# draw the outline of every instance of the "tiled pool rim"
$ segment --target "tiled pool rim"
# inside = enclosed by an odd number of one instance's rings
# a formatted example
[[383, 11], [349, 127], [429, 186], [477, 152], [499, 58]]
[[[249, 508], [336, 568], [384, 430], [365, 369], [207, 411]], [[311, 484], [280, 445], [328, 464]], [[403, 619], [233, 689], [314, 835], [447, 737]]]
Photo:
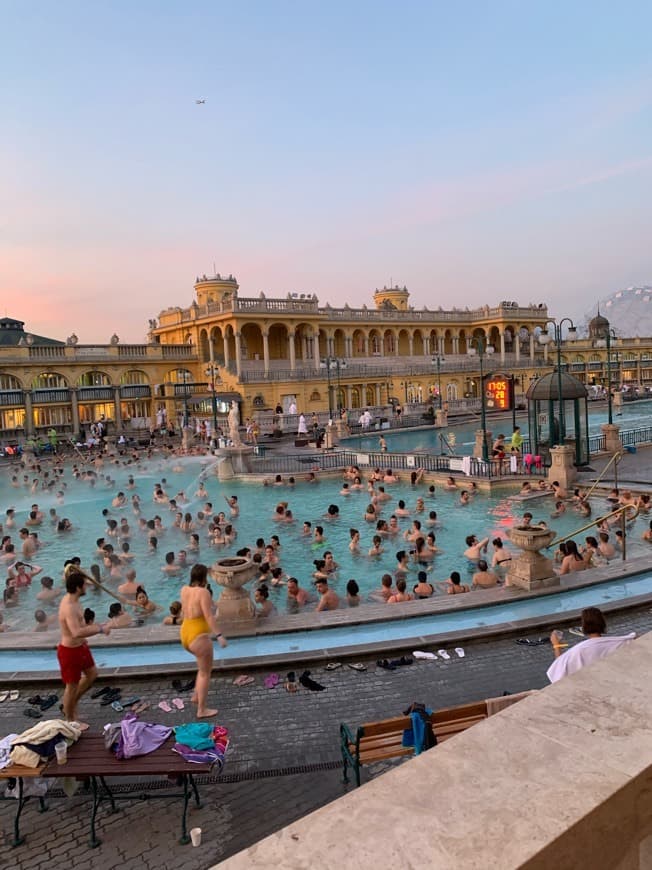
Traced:
[[[231, 637], [275, 635], [297, 631], [326, 630], [342, 626], [384, 622], [403, 623], [407, 629], [403, 637], [348, 645], [324, 645], [314, 649], [225, 659], [215, 656], [214, 673], [229, 672], [245, 668], [289, 666], [296, 662], [323, 661], [339, 657], [348, 658], [435, 645], [442, 646], [498, 636], [533, 631], [550, 624], [561, 625], [577, 622], [582, 608], [550, 612], [523, 619], [430, 634], [409, 631], [411, 619], [443, 612], [466, 611], [599, 586], [604, 583], [633, 578], [650, 573], [650, 558], [643, 557], [593, 570], [590, 581], [584, 574], [568, 575], [562, 578], [562, 585], [532, 592], [501, 588], [470, 593], [472, 602], [466, 596], [444, 597], [433, 600], [414, 601], [389, 607], [381, 604], [320, 614], [314, 612], [276, 619], [273, 624], [256, 625], [256, 632], [230, 629]], [[98, 660], [104, 647], [145, 647], [177, 643], [177, 629], [155, 626], [138, 640], [134, 640], [132, 629], [112, 633], [112, 639], [98, 639], [93, 645]], [[56, 631], [45, 634], [18, 633], [0, 634], [0, 656], [35, 650], [51, 651], [50, 661], [55, 662]], [[99, 667], [101, 677], [150, 676], [191, 672], [195, 670], [194, 661], [190, 656], [187, 661], [134, 666]], [[0, 680], [7, 683], [61, 680], [57, 669], [28, 670], [8, 670], [0, 672]], [[599, 604], [605, 613], [641, 607], [652, 603], [652, 592]]]

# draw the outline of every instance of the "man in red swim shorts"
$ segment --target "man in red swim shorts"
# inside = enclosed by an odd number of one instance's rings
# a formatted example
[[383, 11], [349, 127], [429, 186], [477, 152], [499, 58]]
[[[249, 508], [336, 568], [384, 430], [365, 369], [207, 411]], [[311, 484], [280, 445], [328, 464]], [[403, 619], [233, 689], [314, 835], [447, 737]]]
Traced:
[[73, 565], [68, 565], [65, 574], [66, 589], [67, 593], [62, 600], [59, 609], [59, 620], [61, 632], [61, 641], [57, 648], [57, 653], [62, 679], [65, 685], [63, 700], [64, 714], [67, 720], [78, 722], [84, 731], [89, 726], [85, 723], [79, 723], [77, 717], [77, 705], [80, 698], [91, 687], [97, 676], [97, 670], [86, 639], [97, 634], [110, 634], [110, 627], [101, 625], [85, 625], [80, 599], [85, 593], [86, 576]]

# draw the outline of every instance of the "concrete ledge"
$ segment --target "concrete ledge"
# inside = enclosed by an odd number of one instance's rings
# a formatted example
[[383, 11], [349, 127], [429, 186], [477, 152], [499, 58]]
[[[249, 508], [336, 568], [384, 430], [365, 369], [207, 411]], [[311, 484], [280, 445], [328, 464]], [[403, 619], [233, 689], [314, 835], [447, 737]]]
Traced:
[[[609, 657], [524, 700], [432, 750], [405, 763], [218, 865], [225, 870], [264, 868], [339, 870], [346, 867], [396, 867], [483, 870], [487, 867], [570, 870], [580, 867], [621, 870], [650, 867], [652, 824], [652, 694], [647, 690], [652, 659], [652, 632]], [[327, 737], [337, 742], [337, 733]]]

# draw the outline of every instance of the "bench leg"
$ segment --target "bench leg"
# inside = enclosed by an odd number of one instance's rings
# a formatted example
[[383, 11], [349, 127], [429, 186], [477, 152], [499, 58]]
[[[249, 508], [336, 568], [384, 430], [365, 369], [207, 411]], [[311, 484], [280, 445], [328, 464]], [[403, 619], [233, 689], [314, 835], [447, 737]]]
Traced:
[[356, 787], [360, 787], [361, 783], [360, 778], [360, 764], [358, 760], [356, 759], [354, 766], [355, 775], [356, 781]]
[[[117, 810], [113, 795], [106, 782], [104, 777], [99, 777], [103, 790], [105, 791], [109, 798], [111, 806], [111, 812], [116, 814]], [[101, 801], [101, 795], [100, 798]]]
[[201, 802], [198, 790], [196, 783], [192, 774], [189, 774], [189, 778], [192, 788], [194, 795], [197, 808], [201, 808], [202, 805]]
[[190, 789], [189, 776], [185, 774], [182, 776], [183, 782], [183, 799], [182, 822], [182, 834], [179, 843], [186, 846], [191, 840], [187, 830], [187, 810], [190, 797]]
[[18, 805], [14, 821], [14, 838], [12, 844], [14, 848], [24, 844], [25, 838], [20, 836], [20, 817], [25, 804], [29, 798], [24, 796], [24, 785], [22, 777], [19, 777], [17, 782], [18, 786]]
[[91, 816], [91, 830], [89, 844], [90, 848], [96, 848], [101, 844], [101, 840], [97, 838], [96, 833], [95, 823], [98, 807], [101, 801], [101, 793], [98, 784], [97, 777], [91, 777], [91, 782], [93, 798], [93, 804]]
[[39, 796], [38, 800], [39, 802], [39, 813], [43, 813], [47, 811], [48, 809], [48, 805], [47, 805], [43, 796]]

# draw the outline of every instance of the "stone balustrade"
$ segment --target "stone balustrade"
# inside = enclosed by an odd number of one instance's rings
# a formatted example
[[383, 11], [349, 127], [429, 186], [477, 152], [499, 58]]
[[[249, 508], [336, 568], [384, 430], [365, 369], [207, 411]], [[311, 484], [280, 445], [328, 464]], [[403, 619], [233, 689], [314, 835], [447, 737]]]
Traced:
[[[572, 870], [583, 867], [605, 870], [648, 870], [652, 865], [652, 696], [647, 688], [652, 660], [652, 632], [601, 661], [529, 697], [416, 758], [410, 760], [221, 863], [222, 870], [318, 867], [323, 870], [359, 867], [464, 870], [495, 867], [504, 870]], [[425, 684], [422, 701], [435, 705], [436, 699]], [[324, 734], [324, 740], [337, 742], [338, 734]]]

